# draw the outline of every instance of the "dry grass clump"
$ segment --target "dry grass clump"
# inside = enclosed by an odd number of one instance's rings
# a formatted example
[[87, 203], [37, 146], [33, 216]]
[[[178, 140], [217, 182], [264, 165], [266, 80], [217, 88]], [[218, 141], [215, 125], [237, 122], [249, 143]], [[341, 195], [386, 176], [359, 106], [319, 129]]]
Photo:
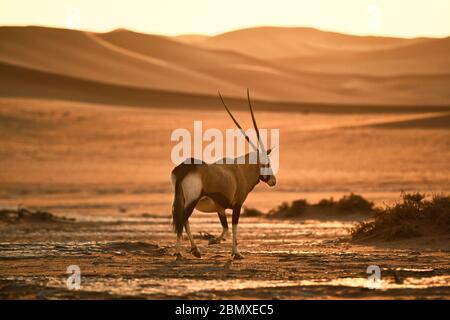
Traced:
[[435, 195], [430, 199], [426, 199], [425, 195], [420, 193], [406, 193], [402, 195], [402, 202], [396, 204], [382, 209], [377, 207], [375, 217], [369, 221], [359, 223], [351, 231], [352, 239], [375, 238], [381, 238], [387, 241], [416, 237], [424, 235], [432, 235], [450, 232], [450, 196], [439, 195]]
[[45, 211], [32, 211], [25, 208], [19, 208], [16, 210], [6, 209], [0, 210], [0, 222], [10, 223], [29, 222], [57, 222], [68, 221], [72, 221], [75, 219], [70, 219], [63, 217], [59, 217], [49, 212]]

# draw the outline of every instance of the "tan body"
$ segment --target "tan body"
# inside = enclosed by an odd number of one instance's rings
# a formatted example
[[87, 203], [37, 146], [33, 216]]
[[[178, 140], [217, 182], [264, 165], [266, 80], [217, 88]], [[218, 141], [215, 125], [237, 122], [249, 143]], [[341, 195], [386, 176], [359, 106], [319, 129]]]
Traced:
[[[260, 166], [256, 164], [221, 164], [213, 163], [198, 168], [196, 172], [186, 176], [182, 184], [186, 186], [185, 190], [190, 186], [198, 184], [197, 180], [199, 180], [203, 190], [194, 190], [200, 192], [207, 189], [206, 194], [201, 197], [196, 207], [197, 210], [204, 212], [217, 212], [226, 209], [232, 209], [235, 204], [243, 204], [248, 195], [259, 182], [259, 174]], [[224, 207], [225, 203], [219, 203], [207, 194], [221, 194], [227, 201], [229, 206]], [[185, 199], [196, 196], [191, 190], [185, 193]]]

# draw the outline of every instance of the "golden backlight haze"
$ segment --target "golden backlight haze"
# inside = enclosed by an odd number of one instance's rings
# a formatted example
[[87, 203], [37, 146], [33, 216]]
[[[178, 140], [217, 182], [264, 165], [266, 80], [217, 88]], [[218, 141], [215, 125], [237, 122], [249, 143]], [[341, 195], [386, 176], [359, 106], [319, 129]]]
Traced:
[[[450, 299], [450, 0], [152, 0], [140, 1], [54, 0], [0, 0], [0, 300], [13, 299], [250, 299], [254, 300], [319, 299]], [[210, 142], [206, 130], [216, 129], [226, 137], [226, 130], [236, 128], [218, 97], [218, 91], [244, 130], [253, 127], [246, 94], [248, 88], [259, 129], [279, 129], [279, 144], [270, 157], [280, 156], [275, 185], [263, 181], [251, 165], [225, 166], [221, 175], [204, 165], [177, 168], [183, 172], [172, 184], [171, 171], [183, 160], [170, 157], [178, 142], [171, 139], [174, 130], [185, 129], [192, 134], [185, 142], [195, 144], [207, 155]], [[184, 219], [186, 232], [178, 251], [171, 221]], [[196, 201], [220, 212], [188, 211]], [[220, 206], [234, 207], [228, 211], [228, 236]], [[203, 135], [195, 132], [194, 121], [202, 120]], [[245, 259], [236, 253], [236, 243]]]
[[235, 0], [224, 1], [202, 0], [184, 1], [180, 0], [158, 1], [106, 1], [72, 0], [68, 1], [54, 0], [31, 1], [19, 0], [0, 0], [0, 25], [38, 25], [89, 30], [102, 32], [120, 28], [124, 28], [147, 33], [156, 33], [172, 35], [181, 34], [219, 34], [230, 30], [258, 26], [307, 26], [345, 33], [364, 35], [371, 34], [404, 37], [416, 37], [420, 36], [443, 37], [450, 35], [450, 20], [448, 16], [450, 9], [450, 0], [433, 0], [429, 1], [415, 0], [314, 0], [282, 0], [278, 1], [256, 0], [239, 1]]

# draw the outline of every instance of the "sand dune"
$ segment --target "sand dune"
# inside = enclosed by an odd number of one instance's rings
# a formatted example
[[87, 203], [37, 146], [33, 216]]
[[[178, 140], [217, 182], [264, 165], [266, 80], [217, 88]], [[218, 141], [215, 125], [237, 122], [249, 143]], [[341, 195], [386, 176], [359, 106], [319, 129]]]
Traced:
[[279, 59], [275, 60], [284, 65], [304, 71], [333, 73], [342, 74], [360, 74], [382, 76], [405, 75], [442, 74], [450, 74], [450, 38], [443, 39], [430, 39], [415, 43], [392, 48], [361, 52], [341, 52], [330, 54], [322, 54], [306, 57], [299, 56]]
[[[450, 105], [450, 74], [445, 74], [447, 41], [443, 40], [360, 37], [324, 32], [312, 29], [291, 29], [269, 28], [245, 30], [203, 39], [202, 45], [192, 44], [161, 36], [141, 34], [125, 30], [119, 30], [102, 34], [79, 31], [38, 27], [0, 27], [0, 68], [4, 71], [0, 74], [1, 92], [3, 96], [52, 98], [106, 103], [158, 105], [161, 95], [173, 102], [178, 97], [189, 96], [188, 101], [211, 101], [219, 88], [226, 96], [243, 98], [246, 88], [250, 87], [255, 98], [260, 100], [311, 103], [390, 105]], [[258, 41], [274, 50], [270, 55], [273, 59], [281, 55], [274, 51], [281, 49], [292, 58], [309, 41], [314, 44], [314, 52], [340, 52], [342, 59], [349, 59], [348, 49], [368, 57], [361, 58], [360, 65], [366, 66], [365, 61], [378, 52], [383, 53], [389, 63], [397, 63], [397, 56], [410, 65], [417, 65], [416, 60], [423, 64], [415, 73], [410, 71], [392, 76], [375, 77], [371, 71], [356, 75], [345, 70], [336, 70], [337, 62], [326, 64], [319, 70], [300, 71], [289, 63], [267, 60], [247, 54], [243, 48], [253, 41]], [[231, 48], [224, 50], [211, 48], [219, 39], [231, 39], [246, 44], [237, 49]], [[427, 43], [432, 43], [439, 55], [439, 60], [432, 58], [422, 59], [426, 52]], [[301, 35], [302, 43], [287, 47], [277, 42], [280, 35], [285, 44]], [[429, 73], [427, 67], [442, 71], [438, 73]], [[367, 69], [383, 70], [375, 64]], [[178, 105], [186, 105], [186, 100], [178, 99]], [[269, 55], [269, 51], [260, 49]], [[339, 60], [339, 55], [332, 56]], [[173, 98], [166, 97], [173, 94]]]
[[387, 128], [406, 129], [418, 128], [425, 129], [450, 129], [450, 113], [440, 113], [431, 116], [419, 117], [411, 119], [388, 122], [374, 125], [374, 126]]
[[207, 39], [209, 36], [202, 35], [198, 34], [185, 34], [183, 35], [175, 36], [176, 39], [183, 42], [188, 43], [199, 43]]
[[415, 43], [424, 41], [424, 39], [406, 39], [386, 37], [358, 36], [349, 35], [332, 32], [321, 31], [313, 28], [292, 28], [270, 27], [260, 27], [234, 31], [207, 38], [200, 42], [201, 45], [211, 48], [230, 50], [241, 52], [251, 56], [269, 60], [292, 57], [304, 57], [325, 54], [335, 54], [339, 52], [361, 52], [395, 47], [411, 43]]
[[[207, 109], [211, 110], [222, 109], [217, 95], [208, 95], [122, 86], [86, 80], [45, 72], [0, 63], [0, 97], [20, 97], [32, 99], [63, 100], [98, 103], [100, 104], [164, 108], [183, 107], [193, 109]], [[417, 104], [405, 105], [385, 104], [381, 105], [359, 104], [347, 104], [307, 102], [300, 102], [296, 103], [280, 101], [267, 101], [254, 99], [254, 103], [259, 110], [274, 110], [307, 113], [311, 112], [322, 113], [376, 113], [435, 112], [448, 111], [449, 107], [445, 105], [425, 105]], [[236, 110], [243, 109], [247, 110], [247, 100], [240, 98], [227, 98], [227, 102]]]
[[[305, 100], [310, 100], [308, 96], [321, 94], [319, 89], [298, 87], [300, 80], [295, 75], [238, 54], [220, 52], [208, 50], [200, 50], [162, 37], [141, 35], [135, 33], [119, 31], [103, 35], [77, 31], [34, 27], [22, 28], [1, 28], [0, 33], [3, 40], [0, 46], [0, 61], [4, 63], [71, 77], [118, 85], [186, 92], [215, 94], [219, 88], [228, 95], [241, 96], [247, 86], [254, 88], [253, 93], [262, 98], [273, 99], [279, 97], [287, 99], [293, 99], [300, 94], [306, 95]], [[338, 98], [336, 94], [329, 92], [328, 100]], [[312, 86], [307, 80], [303, 80], [307, 85]]]
[[142, 55], [102, 40], [97, 34], [70, 30], [35, 27], [0, 28], [0, 61], [13, 65], [84, 79], [114, 84], [148, 88], [167, 89], [181, 87], [186, 91], [195, 92], [215, 91], [217, 87], [227, 86], [220, 82], [215, 84], [211, 79], [191, 70], [183, 69], [173, 65], [169, 61], [146, 55]]
[[304, 71], [339, 74], [355, 74], [381, 76], [401, 75], [410, 74], [416, 75], [427, 74], [448, 74], [450, 70], [450, 38], [438, 39], [421, 38], [413, 39], [406, 39], [387, 37], [357, 36], [321, 31], [311, 28], [285, 28], [264, 27], [239, 30], [191, 42], [210, 48], [232, 50], [258, 58], [278, 62], [287, 67]]

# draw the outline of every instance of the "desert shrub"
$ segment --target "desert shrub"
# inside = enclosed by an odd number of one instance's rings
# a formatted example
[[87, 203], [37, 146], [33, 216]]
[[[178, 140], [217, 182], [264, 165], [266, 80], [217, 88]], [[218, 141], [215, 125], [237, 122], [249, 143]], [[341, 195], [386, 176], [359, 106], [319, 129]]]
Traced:
[[308, 202], [304, 199], [299, 199], [301, 200], [297, 200], [293, 201], [290, 207], [290, 211], [294, 211], [300, 213], [304, 212], [308, 207], [309, 206]]
[[414, 193], [402, 193], [402, 198], [405, 204], [408, 204], [418, 206], [420, 206], [424, 203], [422, 202], [425, 198], [425, 194], [422, 194], [418, 192]]
[[427, 214], [431, 219], [435, 219], [436, 223], [441, 225], [446, 226], [450, 229], [450, 196], [438, 195], [434, 195], [432, 201], [426, 204], [426, 206], [424, 209], [427, 213]]
[[331, 208], [335, 206], [336, 204], [336, 203], [333, 198], [329, 198], [331, 199], [322, 199], [316, 204], [315, 205], [316, 207], [325, 209], [326, 208]]
[[[315, 204], [308, 203], [307, 200], [303, 199], [296, 200], [290, 203], [284, 202], [279, 205], [275, 208], [270, 210], [266, 216], [270, 218], [298, 218], [308, 212], [314, 215], [317, 214], [318, 216], [326, 214], [336, 215], [344, 215], [349, 213], [353, 214], [354, 213], [371, 214], [375, 213], [374, 204], [361, 196], [352, 193], [344, 196], [336, 202], [333, 198], [319, 200], [321, 201]], [[261, 216], [265, 214], [257, 209], [244, 207], [243, 210], [243, 214], [250, 216]]]
[[427, 200], [424, 194], [416, 193], [410, 194], [402, 194], [402, 202], [387, 207], [383, 209], [377, 208], [375, 216], [373, 220], [356, 225], [351, 231], [352, 237], [357, 238], [365, 236], [382, 236], [386, 241], [406, 238], [416, 237], [423, 234], [422, 229], [428, 228], [428, 230], [439, 231], [450, 231], [450, 196], [437, 195], [433, 196], [431, 200]]
[[283, 202], [275, 208], [268, 211], [270, 216], [274, 216], [278, 215], [282, 212], [286, 212], [288, 211], [290, 206], [289, 205], [287, 202]]
[[370, 232], [374, 229], [374, 226], [375, 222], [373, 221], [364, 221], [360, 222], [350, 230], [351, 233], [353, 238], [356, 238], [364, 235]]
[[417, 237], [422, 235], [422, 234], [419, 230], [419, 226], [414, 223], [406, 222], [402, 224], [401, 224], [394, 228], [388, 229], [384, 237], [388, 241], [392, 241], [398, 239], [403, 239]]
[[247, 216], [253, 217], [262, 216], [263, 214], [263, 212], [257, 209], [253, 208], [244, 207], [243, 210], [243, 214]]
[[336, 206], [337, 209], [342, 211], [355, 212], [369, 212], [373, 210], [374, 204], [374, 203], [369, 201], [361, 196], [352, 193], [349, 195], [345, 195], [340, 199], [337, 201]]
[[304, 199], [295, 200], [290, 204], [284, 202], [276, 208], [269, 211], [269, 217], [278, 218], [293, 218], [300, 217], [307, 212], [313, 214], [332, 214], [332, 215], [336, 214], [340, 215], [350, 213], [356, 213], [372, 214], [374, 211], [374, 204], [361, 196], [353, 194], [343, 196], [342, 198], [336, 201], [332, 198], [320, 200], [317, 204], [310, 204]]
[[284, 202], [276, 208], [269, 211], [269, 215], [272, 217], [281, 217], [290, 218], [297, 217], [303, 213], [305, 212], [309, 205], [305, 199], [299, 199], [301, 200], [296, 200], [291, 203], [291, 205], [290, 205], [286, 202]]

